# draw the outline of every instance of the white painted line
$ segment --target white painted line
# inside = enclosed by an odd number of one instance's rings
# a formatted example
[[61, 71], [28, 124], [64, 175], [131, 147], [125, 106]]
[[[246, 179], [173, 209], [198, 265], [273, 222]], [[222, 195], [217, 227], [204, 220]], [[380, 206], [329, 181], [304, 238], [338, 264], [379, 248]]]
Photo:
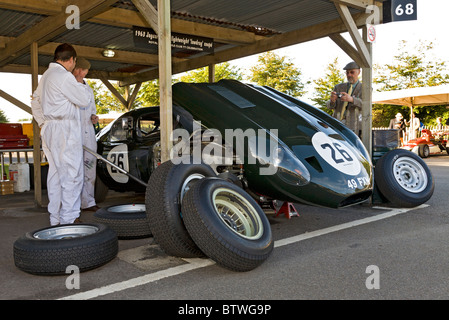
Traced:
[[[156, 281], [197, 269], [213, 265], [215, 262], [209, 259], [194, 258], [196, 259], [183, 259], [188, 263], [132, 279], [76, 294], [58, 299], [59, 300], [83, 300], [92, 299], [101, 296], [147, 284]], [[429, 206], [424, 204], [414, 208], [401, 208], [395, 209], [379, 207], [372, 207], [375, 209], [390, 210], [389, 212], [366, 218], [322, 229], [275, 241], [274, 247], [280, 247], [323, 235], [342, 230], [392, 217], [412, 210], [428, 207]]]
[[[377, 221], [388, 218], [413, 210], [427, 207], [428, 205], [424, 204], [417, 207], [411, 208], [397, 208], [385, 213], [370, 217], [330, 227], [310, 232], [305, 233], [295, 236], [276, 241], [274, 245], [275, 248], [291, 244], [311, 238], [320, 236], [334, 232], [346, 229], [365, 224]], [[374, 207], [372, 208], [377, 209], [390, 209], [392, 208]]]
[[189, 263], [178, 266], [139, 277], [110, 285], [65, 297], [58, 299], [59, 300], [85, 300], [90, 299], [120, 291], [132, 288], [146, 284], [166, 278], [184, 273], [193, 270], [213, 265], [215, 262], [209, 259], [195, 258], [197, 259], [183, 259]]

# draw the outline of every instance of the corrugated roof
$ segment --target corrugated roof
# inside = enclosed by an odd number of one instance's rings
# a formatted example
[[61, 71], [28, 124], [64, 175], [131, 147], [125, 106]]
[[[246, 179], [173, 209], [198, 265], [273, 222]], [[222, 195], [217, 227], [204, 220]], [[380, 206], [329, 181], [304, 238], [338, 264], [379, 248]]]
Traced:
[[[188, 21], [200, 24], [248, 32], [258, 35], [271, 36], [305, 28], [340, 18], [333, 2], [329, 0], [189, 0], [171, 0], [172, 18]], [[101, 21], [82, 21], [80, 29], [65, 30], [52, 38], [50, 42], [60, 43], [65, 42], [75, 45], [100, 49], [105, 48], [148, 54], [157, 54], [157, 49], [145, 49], [139, 48], [134, 45], [132, 28], [118, 24], [110, 23], [106, 24]], [[17, 37], [47, 17], [43, 14], [35, 13], [30, 9], [22, 11], [16, 8], [12, 9], [4, 9], [0, 0], [0, 37]], [[109, 72], [123, 72], [123, 70], [138, 70], [136, 72], [150, 68], [151, 66], [134, 62], [127, 64], [122, 62], [106, 61], [102, 58], [95, 62], [91, 59], [92, 69]], [[119, 0], [112, 6], [119, 10], [127, 10], [138, 12], [131, 0]], [[193, 58], [206, 54], [190, 51], [176, 49], [173, 56], [180, 58]], [[24, 54], [14, 59], [10, 64], [17, 65], [29, 65], [29, 54]], [[216, 41], [215, 51], [218, 52], [237, 45], [231, 41], [227, 44], [222, 40]], [[40, 66], [46, 66], [51, 59], [50, 56], [39, 55], [39, 62]], [[150, 0], [151, 4], [157, 7], [157, 0]], [[350, 13], [356, 13], [362, 11], [352, 8]]]

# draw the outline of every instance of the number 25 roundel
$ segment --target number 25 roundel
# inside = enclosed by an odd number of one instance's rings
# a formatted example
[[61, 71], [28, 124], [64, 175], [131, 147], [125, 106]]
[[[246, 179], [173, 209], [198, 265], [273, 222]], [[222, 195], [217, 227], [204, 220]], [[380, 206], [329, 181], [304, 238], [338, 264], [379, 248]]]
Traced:
[[318, 153], [326, 162], [337, 170], [345, 174], [354, 176], [359, 174], [361, 170], [361, 165], [357, 157], [352, 150], [348, 146], [345, 141], [334, 139], [328, 136], [322, 132], [317, 132], [312, 138], [312, 143], [315, 149]]
[[[128, 151], [128, 146], [125, 144], [121, 144], [111, 149], [106, 158], [120, 168], [128, 172], [129, 172]], [[116, 182], [121, 183], [128, 183], [129, 177], [110, 165], [107, 165], [107, 169], [109, 174]]]

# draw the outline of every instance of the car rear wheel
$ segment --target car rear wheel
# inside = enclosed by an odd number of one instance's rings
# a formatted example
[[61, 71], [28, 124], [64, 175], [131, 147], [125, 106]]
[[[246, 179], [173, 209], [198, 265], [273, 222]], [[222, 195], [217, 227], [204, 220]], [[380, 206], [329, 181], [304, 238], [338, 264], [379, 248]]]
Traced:
[[102, 224], [69, 224], [67, 225], [60, 225], [42, 229], [27, 233], [15, 241], [13, 248], [14, 261], [16, 266], [23, 271], [33, 274], [42, 275], [52, 275], [65, 274], [68, 266], [75, 265], [81, 272], [96, 268], [110, 261], [115, 258], [118, 252], [118, 242], [116, 234], [113, 230]]
[[151, 236], [151, 232], [149, 226], [146, 214], [145, 204], [122, 204], [99, 209], [94, 213], [93, 217], [95, 222], [105, 224], [115, 231], [119, 239], [133, 239], [149, 237]]
[[236, 271], [249, 271], [263, 263], [269, 256], [273, 249], [272, 233], [269, 222], [261, 208], [249, 194], [231, 182], [215, 178], [205, 178], [197, 183], [187, 192], [182, 204], [185, 225], [190, 235], [201, 250], [209, 257], [223, 267]]
[[415, 207], [429, 200], [433, 193], [434, 189], [434, 181], [431, 173], [425, 162], [418, 155], [406, 150], [397, 149], [390, 151], [380, 158], [376, 164], [375, 171], [375, 180], [379, 190], [385, 198], [395, 205], [402, 207]]
[[191, 238], [184, 225], [183, 220], [183, 214], [181, 211], [181, 202], [185, 193], [195, 182], [206, 177], [211, 177], [215, 176], [214, 170], [205, 164], [179, 164], [175, 165], [170, 160], [162, 164], [154, 170], [149, 180], [145, 198], [146, 210], [149, 226], [155, 240], [166, 253], [173, 256], [188, 258], [204, 256], [203, 254]]

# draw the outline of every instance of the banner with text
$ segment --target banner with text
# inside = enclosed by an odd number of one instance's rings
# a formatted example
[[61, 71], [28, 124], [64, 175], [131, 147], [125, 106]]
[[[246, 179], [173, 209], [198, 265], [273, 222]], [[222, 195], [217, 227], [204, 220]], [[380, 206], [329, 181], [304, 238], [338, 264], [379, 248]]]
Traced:
[[[214, 42], [212, 38], [203, 37], [185, 34], [177, 33], [172, 32], [171, 37], [172, 48], [175, 49], [189, 50], [201, 52], [214, 52]], [[133, 34], [134, 46], [139, 48], [152, 49], [158, 49], [158, 37], [156, 33], [150, 28], [146, 28], [135, 26], [133, 26]]]

